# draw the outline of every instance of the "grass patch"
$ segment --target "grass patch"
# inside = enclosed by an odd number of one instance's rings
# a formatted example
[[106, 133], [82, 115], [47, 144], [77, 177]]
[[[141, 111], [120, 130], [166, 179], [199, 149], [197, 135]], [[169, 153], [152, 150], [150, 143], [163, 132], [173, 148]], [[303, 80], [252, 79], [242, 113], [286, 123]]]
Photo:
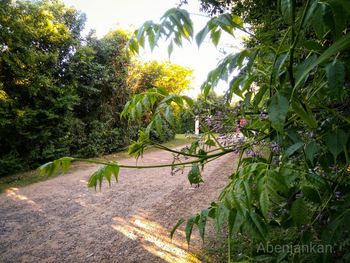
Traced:
[[[46, 175], [39, 175], [37, 170], [31, 170], [33, 171], [24, 172], [6, 176], [0, 178], [0, 193], [4, 192], [8, 189], [14, 187], [21, 187], [26, 186], [31, 184], [48, 180], [50, 178], [54, 178], [60, 174], [55, 174], [50, 176]], [[174, 139], [170, 141], [163, 144], [165, 146], [169, 148], [173, 148], [190, 143], [193, 140], [187, 136], [183, 134], [177, 134]], [[127, 150], [95, 158], [93, 159], [106, 161], [113, 160], [120, 160], [128, 158]], [[83, 169], [93, 165], [81, 162], [77, 162], [72, 164], [70, 171], [73, 171], [79, 169]], [[158, 150], [154, 148], [150, 148], [147, 152]]]
[[193, 141], [194, 139], [195, 138], [190, 136], [192, 135], [180, 134], [176, 134], [174, 139], [170, 141], [163, 144], [165, 146], [170, 148], [177, 147], [182, 145], [187, 144]]

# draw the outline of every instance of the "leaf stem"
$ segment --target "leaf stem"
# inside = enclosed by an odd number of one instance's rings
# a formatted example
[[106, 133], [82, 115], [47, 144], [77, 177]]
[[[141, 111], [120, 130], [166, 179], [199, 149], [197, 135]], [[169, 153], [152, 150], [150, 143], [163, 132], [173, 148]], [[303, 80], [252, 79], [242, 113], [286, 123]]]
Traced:
[[89, 163], [99, 164], [104, 165], [117, 166], [121, 168], [125, 168], [144, 169], [158, 168], [167, 167], [172, 167], [181, 165], [185, 165], [197, 163], [202, 162], [206, 160], [224, 155], [228, 153], [233, 152], [233, 150], [225, 150], [227, 151], [217, 153], [215, 154], [204, 156], [195, 160], [186, 162], [183, 162], [179, 164], [176, 163], [156, 165], [147, 165], [143, 166], [137, 165], [127, 165], [110, 162], [107, 162], [95, 160], [80, 158], [73, 158], [72, 162], [73, 161], [81, 161]]
[[302, 16], [301, 21], [296, 34], [295, 33], [294, 25], [295, 13], [295, 4], [293, 0], [293, 13], [292, 11], [293, 20], [291, 37], [292, 45], [290, 49], [290, 58], [288, 70], [290, 78], [291, 83], [292, 91], [291, 99], [293, 99], [295, 90], [295, 81], [293, 71], [294, 58], [294, 54], [301, 32], [301, 30], [303, 26], [310, 3], [310, 0], [307, 0]]

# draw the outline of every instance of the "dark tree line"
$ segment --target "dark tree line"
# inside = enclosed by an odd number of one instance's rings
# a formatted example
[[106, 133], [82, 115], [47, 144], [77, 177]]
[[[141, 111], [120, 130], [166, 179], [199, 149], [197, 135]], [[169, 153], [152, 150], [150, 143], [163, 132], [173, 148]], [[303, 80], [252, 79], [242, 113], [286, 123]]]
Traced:
[[[121, 30], [112, 31], [99, 40], [92, 31], [86, 38], [81, 35], [86, 20], [85, 15], [59, 1], [18, 1], [2, 0], [0, 4], [0, 176], [33, 168], [49, 160], [65, 156], [91, 157], [120, 150], [128, 144], [142, 124], [132, 124], [120, 119], [120, 112], [133, 91], [129, 84], [131, 64], [134, 59], [127, 53], [125, 46], [129, 35]], [[182, 75], [185, 80], [191, 73], [190, 69]], [[155, 79], [159, 76], [153, 74], [151, 78]]]

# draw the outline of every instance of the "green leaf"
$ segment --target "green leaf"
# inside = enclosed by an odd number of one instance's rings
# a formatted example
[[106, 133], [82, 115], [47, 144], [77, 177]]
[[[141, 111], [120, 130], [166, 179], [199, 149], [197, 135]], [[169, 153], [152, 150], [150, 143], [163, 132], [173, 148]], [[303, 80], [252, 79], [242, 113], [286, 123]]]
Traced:
[[53, 162], [50, 162], [46, 163], [42, 165], [38, 168], [40, 172], [40, 175], [46, 175], [50, 176], [56, 171], [58, 167], [56, 166], [58, 165]]
[[71, 164], [74, 160], [74, 158], [70, 157], [63, 157], [59, 159], [61, 163], [61, 167], [62, 167], [64, 173], [66, 173], [69, 169]]
[[293, 203], [291, 209], [291, 215], [294, 222], [297, 226], [300, 226], [307, 223], [308, 221], [309, 210], [307, 206], [302, 198], [297, 198]]
[[340, 3], [342, 5], [343, 9], [347, 14], [346, 13], [347, 17], [347, 21], [349, 21], [350, 19], [350, 8], [349, 1], [347, 0], [331, 0], [329, 1], [334, 1]]
[[247, 206], [250, 206], [252, 202], [252, 194], [251, 187], [248, 183], [247, 180], [242, 180], [242, 184], [241, 182], [240, 186], [243, 191], [246, 201]]
[[257, 239], [264, 240], [266, 239], [267, 231], [266, 226], [261, 217], [259, 216], [254, 212], [249, 212], [247, 218], [247, 223], [248, 223], [250, 227], [250, 231], [252, 231], [252, 232]]
[[348, 209], [341, 210], [341, 212], [337, 215], [331, 221], [324, 230], [322, 234], [322, 239], [328, 243], [331, 243], [337, 240], [337, 235], [339, 238], [339, 234], [344, 232], [345, 231], [349, 231], [350, 211], [349, 207]]
[[289, 53], [281, 53], [283, 54], [279, 54], [277, 59], [273, 66], [272, 73], [272, 80], [275, 81], [279, 77], [281, 73], [281, 69], [284, 65], [286, 60], [288, 57]]
[[287, 193], [289, 189], [289, 186], [287, 182], [285, 177], [286, 177], [283, 173], [283, 171], [279, 172], [279, 173], [273, 170], [267, 170], [266, 177], [267, 175], [267, 185], [269, 192], [270, 200], [273, 197], [277, 199], [279, 198], [279, 196], [278, 192], [281, 193]]
[[345, 3], [345, 1], [341, 0], [328, 0], [327, 2], [330, 6], [333, 14], [334, 26], [335, 32], [333, 32], [336, 37], [337, 38], [339, 38], [342, 34], [342, 30], [343, 32], [347, 19], [348, 21], [348, 15], [346, 12], [346, 8], [343, 7], [348, 6], [350, 5], [350, 3], [349, 2]]
[[71, 157], [62, 157], [62, 158], [52, 161], [40, 166], [38, 169], [39, 169], [39, 174], [42, 175], [46, 175], [50, 176], [59, 171], [66, 173], [69, 169], [71, 164], [75, 159]]
[[266, 187], [264, 187], [260, 194], [259, 198], [259, 202], [260, 208], [262, 213], [266, 220], [268, 217], [268, 212], [271, 204], [270, 202], [268, 190]]
[[334, 161], [336, 161], [337, 156], [344, 150], [344, 146], [346, 145], [348, 137], [346, 133], [341, 129], [338, 129], [333, 132], [330, 132], [327, 134], [325, 139], [326, 145], [334, 157]]
[[234, 25], [234, 26], [238, 28], [243, 27], [243, 21], [241, 17], [236, 15], [231, 15], [231, 20]]
[[225, 222], [227, 222], [229, 214], [229, 210], [226, 205], [222, 202], [220, 202], [217, 207], [215, 217], [215, 225], [217, 230], [220, 230], [222, 226], [223, 226]]
[[198, 32], [195, 38], [196, 40], [196, 44], [197, 42], [198, 47], [202, 44], [205, 39], [207, 35], [210, 31], [208, 27], [208, 25], [206, 25], [202, 30]]
[[214, 19], [215, 23], [219, 26], [225, 31], [230, 34], [232, 34], [234, 28], [242, 28], [243, 24], [243, 23], [242, 19], [238, 16], [229, 14], [225, 13], [227, 14], [223, 14], [215, 18]]
[[[301, 45], [306, 48], [306, 49], [311, 51], [320, 53], [323, 49], [323, 47], [318, 41], [314, 40], [303, 40], [305, 41], [301, 41]], [[316, 58], [317, 60], [317, 57]]]
[[286, 22], [290, 24], [294, 23], [293, 22], [292, 20], [293, 16], [293, 0], [281, 0], [281, 9], [282, 15]]
[[[295, 78], [295, 79], [299, 79], [306, 69], [311, 65], [316, 62], [317, 58], [318, 57], [314, 54], [311, 54], [301, 63], [296, 67]], [[308, 77], [308, 75], [306, 75], [303, 80], [306, 81]]]
[[334, 38], [337, 38], [338, 36], [335, 22], [335, 18], [331, 8], [330, 5], [325, 3], [323, 15], [323, 21], [328, 30], [330, 30], [329, 34], [330, 33], [332, 34]]
[[153, 120], [148, 126], [145, 132], [141, 130], [139, 132], [138, 140], [136, 141], [132, 141], [129, 147], [128, 148], [128, 154], [131, 156], [138, 157], [142, 156], [145, 149], [152, 144], [151, 140], [149, 138], [149, 130], [152, 128], [153, 124]]
[[283, 154], [283, 158], [284, 160], [289, 157], [301, 148], [304, 144], [303, 142], [299, 142], [297, 143], [296, 143], [287, 148], [287, 149]]
[[202, 182], [204, 182], [202, 178], [201, 173], [199, 167], [200, 166], [196, 163], [194, 164], [192, 164], [192, 168], [188, 174], [188, 179], [191, 185], [194, 184], [198, 184]]
[[216, 144], [214, 140], [210, 139], [207, 139], [209, 140], [206, 140], [205, 144], [211, 147], [217, 146], [216, 145]]
[[204, 243], [205, 229], [205, 228], [209, 212], [209, 209], [205, 209], [201, 211], [200, 217], [198, 223], [198, 227], [200, 235], [201, 238]]
[[118, 182], [120, 168], [118, 164], [119, 163], [113, 162], [112, 161], [110, 165], [108, 165], [108, 168], [113, 176], [115, 177], [116, 182]]
[[153, 51], [156, 45], [155, 39], [155, 35], [152, 29], [153, 28], [149, 28], [147, 31], [148, 38], [149, 42], [149, 45], [151, 49], [151, 51]]
[[98, 182], [100, 183], [100, 188], [101, 188], [103, 176], [105, 168], [105, 164], [104, 166], [102, 166], [90, 176], [88, 183], [88, 187], [94, 187], [96, 189]]
[[250, 90], [251, 90], [252, 83], [256, 80], [257, 77], [254, 75], [250, 76], [246, 76], [246, 77], [242, 83], [243, 88], [242, 89], [242, 93], [246, 92], [244, 91], [249, 91], [245, 95], [246, 99], [247, 98], [247, 94], [251, 94]]
[[312, 0], [309, 6], [308, 6], [304, 21], [303, 20], [303, 25], [302, 23], [301, 28], [307, 27], [310, 24], [313, 17], [315, 13], [316, 7], [317, 9], [318, 1], [316, 0]]
[[307, 181], [318, 188], [323, 190], [328, 191], [330, 187], [329, 186], [328, 182], [322, 177], [316, 174], [311, 173], [307, 173], [306, 176]]
[[232, 191], [231, 195], [232, 199], [232, 204], [233, 206], [242, 216], [246, 214], [245, 213], [247, 209], [244, 203], [240, 197], [236, 192]]
[[137, 102], [136, 107], [136, 115], [139, 119], [143, 114], [143, 109], [142, 104], [139, 100], [139, 102]]
[[[292, 108], [294, 111], [309, 127], [313, 129], [317, 128], [317, 122], [314, 116], [314, 115], [307, 105], [308, 104], [304, 104], [304, 107], [303, 107], [301, 103], [295, 99], [293, 99], [292, 102]], [[303, 108], [305, 107], [305, 109]]]
[[284, 127], [284, 123], [289, 109], [289, 103], [287, 99], [283, 96], [277, 93], [272, 98], [270, 103], [268, 107], [268, 113], [269, 119], [271, 122], [272, 127], [276, 129], [278, 131], [282, 132]]
[[307, 76], [309, 72], [315, 68], [318, 65], [322, 63], [331, 57], [344, 49], [348, 48], [350, 45], [350, 33], [346, 34], [346, 35], [339, 39], [326, 50], [322, 53], [320, 57], [313, 63], [308, 66], [305, 70], [299, 77], [300, 78], [296, 79], [295, 88], [299, 87], [299, 86], [302, 82], [303, 79]]
[[107, 178], [106, 179], [110, 185], [112, 175], [113, 175], [118, 183], [119, 167], [118, 163], [114, 162], [113, 162], [102, 166], [90, 176], [88, 183], [88, 187], [93, 187], [96, 189], [98, 183], [100, 188], [101, 189], [103, 178]]
[[135, 35], [133, 35], [131, 39], [128, 41], [127, 46], [132, 53], [137, 53], [135, 54], [139, 53], [139, 46], [136, 40], [135, 39]]
[[327, 28], [324, 22], [324, 17], [325, 13], [326, 5], [325, 3], [319, 2], [316, 6], [315, 11], [311, 19], [311, 23], [313, 27], [318, 38], [321, 39], [324, 37], [328, 29]]
[[238, 233], [245, 220], [245, 219], [241, 214], [236, 211], [238, 210], [232, 209], [229, 214], [229, 229], [232, 235]]
[[290, 128], [287, 132], [288, 137], [291, 139], [293, 143], [297, 143], [303, 141], [302, 137], [300, 135], [296, 130], [292, 128], [291, 130]]
[[190, 241], [193, 227], [194, 223], [195, 225], [196, 217], [191, 217], [193, 218], [190, 218], [187, 222], [185, 229], [186, 238], [188, 246], [190, 243]]
[[206, 82], [205, 82], [201, 85], [201, 89], [205, 98], [207, 98], [209, 93], [212, 89], [212, 85], [210, 83]]
[[262, 87], [260, 87], [258, 92], [254, 97], [253, 101], [253, 105], [256, 107], [258, 107], [260, 103], [262, 100], [262, 99], [269, 87], [268, 85], [262, 85]]
[[305, 198], [312, 202], [316, 203], [321, 204], [322, 202], [320, 195], [320, 194], [317, 189], [311, 186], [306, 185], [302, 187], [302, 190]]
[[214, 45], [217, 46], [219, 42], [221, 35], [221, 31], [219, 30], [215, 31], [212, 31], [211, 34], [211, 38]]
[[338, 2], [342, 5], [342, 6], [344, 10], [347, 14], [348, 20], [350, 19], [350, 6], [348, 0], [332, 0]]
[[166, 106], [165, 113], [165, 118], [168, 122], [170, 125], [174, 125], [174, 115], [172, 110], [170, 106], [168, 106], [167, 108]]
[[229, 91], [228, 89], [227, 94], [227, 98], [228, 102], [231, 102], [233, 94], [235, 94], [240, 97], [243, 98], [243, 96], [242, 92], [240, 88], [241, 82], [243, 81], [244, 77], [242, 76], [238, 76], [234, 78], [230, 81]]
[[339, 94], [344, 85], [345, 81], [345, 67], [343, 63], [336, 61], [334, 61], [334, 62], [327, 65], [326, 68], [326, 74], [327, 78], [328, 86], [330, 90], [330, 94], [335, 94], [339, 96]]
[[182, 99], [186, 102], [189, 107], [193, 107], [194, 103], [193, 99], [187, 96], [182, 96]]
[[135, 31], [131, 39], [128, 43], [129, 49], [133, 52], [138, 53], [140, 47], [138, 46], [145, 47], [145, 42], [147, 39], [151, 50], [157, 46], [157, 42], [162, 38], [170, 39], [170, 44], [168, 48], [168, 54], [170, 58], [173, 48], [173, 42], [179, 46], [183, 45], [182, 44], [182, 39], [191, 40], [193, 33], [193, 27], [191, 19], [189, 18], [189, 14], [186, 10], [178, 8], [171, 8], [162, 16], [160, 25], [150, 21], [146, 21], [139, 29]]
[[150, 108], [150, 102], [147, 95], [144, 95], [142, 99], [142, 104], [145, 109], [149, 110]]
[[156, 114], [154, 117], [154, 123], [156, 130], [158, 134], [162, 134], [163, 127], [163, 123], [161, 118], [159, 114]]
[[305, 149], [304, 149], [307, 160], [309, 160], [313, 166], [314, 164], [314, 159], [316, 155], [320, 149], [320, 146], [315, 142], [313, 141], [305, 145]]
[[181, 220], [180, 218], [174, 227], [173, 227], [170, 233], [170, 238], [172, 239], [175, 232], [178, 228], [180, 226], [185, 222], [185, 220], [181, 218]]

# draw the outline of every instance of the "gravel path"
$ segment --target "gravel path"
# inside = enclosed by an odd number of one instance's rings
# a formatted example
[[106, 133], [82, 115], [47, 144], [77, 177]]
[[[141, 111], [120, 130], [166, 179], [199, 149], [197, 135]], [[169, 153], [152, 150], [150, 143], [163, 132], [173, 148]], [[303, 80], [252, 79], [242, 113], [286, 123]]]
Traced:
[[[90, 174], [95, 170], [97, 166], [85, 166], [68, 174], [22, 188], [12, 188], [0, 195], [0, 262], [119, 262], [123, 263], [134, 262], [202, 262], [189, 251], [200, 251], [201, 242], [195, 229], [194, 238], [188, 251], [182, 226], [172, 242], [169, 238], [169, 232], [180, 217], [187, 217], [206, 207], [216, 198], [226, 182], [234, 162], [234, 155], [228, 155], [208, 164], [203, 175], [205, 183], [196, 188], [191, 187], [187, 179], [187, 173], [170, 176], [170, 168], [141, 170], [133, 169], [123, 169], [120, 173], [119, 183], [108, 187], [105, 183], [100, 192], [87, 188], [86, 184]], [[145, 154], [138, 164], [166, 163], [173, 159], [171, 155], [157, 150]], [[119, 163], [128, 164], [135, 164], [135, 159], [124, 159]]]

